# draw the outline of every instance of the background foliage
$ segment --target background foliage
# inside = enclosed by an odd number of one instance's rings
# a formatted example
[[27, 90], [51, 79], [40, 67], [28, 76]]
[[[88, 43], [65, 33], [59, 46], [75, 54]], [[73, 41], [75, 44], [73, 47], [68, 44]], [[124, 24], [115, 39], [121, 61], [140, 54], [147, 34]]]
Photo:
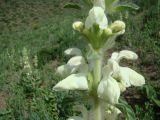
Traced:
[[[63, 64], [67, 59], [63, 54], [64, 50], [69, 47], [76, 46], [82, 49], [85, 42], [79, 34], [72, 30], [72, 23], [76, 20], [84, 20], [87, 14], [86, 9], [81, 3], [82, 8], [82, 12], [78, 9], [69, 9], [62, 7], [70, 0], [26, 0], [1, 0], [0, 3], [0, 75], [0, 120], [65, 120], [70, 114], [77, 114], [72, 111], [73, 104], [76, 94], [73, 92], [68, 92], [64, 93], [58, 92], [53, 92], [52, 88], [60, 78], [55, 73], [55, 69], [59, 64]], [[137, 89], [131, 88], [123, 95], [135, 111], [136, 115], [139, 120], [155, 120], [160, 117], [159, 99], [160, 91], [160, 69], [160, 30], [158, 26], [160, 26], [160, 3], [156, 0], [133, 0], [136, 4], [140, 6], [140, 10], [129, 13], [125, 12], [112, 17], [124, 20], [127, 26], [125, 34], [117, 39], [117, 47], [110, 50], [111, 52], [116, 50], [127, 49], [131, 49], [139, 54], [139, 61], [135, 63], [128, 61], [123, 62], [133, 66], [135, 69], [139, 69], [146, 78], [149, 85]], [[72, 2], [78, 2], [75, 0], [69, 1]], [[28, 65], [31, 67], [24, 67]], [[153, 97], [147, 97], [153, 95]]]

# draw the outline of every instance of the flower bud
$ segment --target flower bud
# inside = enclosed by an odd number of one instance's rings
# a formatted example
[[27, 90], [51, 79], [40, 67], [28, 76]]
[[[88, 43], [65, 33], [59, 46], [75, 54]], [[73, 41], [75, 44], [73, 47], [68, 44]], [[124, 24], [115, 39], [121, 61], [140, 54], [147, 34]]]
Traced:
[[119, 32], [124, 31], [125, 27], [125, 23], [122, 21], [119, 20], [115, 21], [113, 24], [112, 23], [110, 27], [114, 33], [115, 33]]
[[82, 32], [84, 28], [84, 24], [82, 22], [78, 21], [76, 22], [74, 22], [72, 26], [74, 30], [76, 30], [80, 32]]
[[104, 31], [105, 35], [109, 36], [112, 35], [112, 30], [109, 28], [108, 28], [104, 29]]

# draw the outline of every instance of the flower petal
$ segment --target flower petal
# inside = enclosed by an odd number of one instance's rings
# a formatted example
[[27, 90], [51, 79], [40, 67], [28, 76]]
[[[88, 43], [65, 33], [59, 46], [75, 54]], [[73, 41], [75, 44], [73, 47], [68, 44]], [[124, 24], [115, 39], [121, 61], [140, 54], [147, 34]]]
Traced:
[[103, 73], [103, 77], [107, 78], [109, 76], [113, 73], [115, 74], [119, 74], [119, 71], [120, 67], [116, 61], [112, 59], [109, 59], [107, 65], [105, 66], [104, 67], [102, 71], [103, 71], [102, 75]]
[[113, 59], [117, 61], [118, 63], [121, 59], [125, 58], [126, 59], [132, 60], [136, 60], [138, 58], [137, 54], [131, 51], [127, 50], [123, 50], [118, 53], [119, 52], [113, 52], [111, 56], [111, 59]]
[[78, 116], [74, 116], [67, 119], [68, 120], [84, 120], [84, 119]]
[[74, 56], [76, 57], [72, 57], [67, 63], [67, 65], [71, 66], [72, 67], [78, 66], [86, 63], [85, 62], [85, 61], [83, 57], [81, 56]]
[[128, 70], [129, 78], [131, 85], [136, 86], [141, 86], [145, 84], [145, 80], [143, 76], [135, 71], [131, 69], [126, 67], [125, 69], [126, 69], [127, 72]]
[[98, 87], [97, 93], [98, 91], [98, 96], [102, 99], [103, 99], [110, 103], [114, 104], [118, 103], [118, 100], [120, 96], [120, 89], [117, 82], [116, 81], [116, 80], [111, 77], [107, 78], [109, 79], [103, 79], [100, 83]]
[[88, 30], [89, 29], [95, 24], [98, 24], [101, 29], [105, 29], [108, 25], [108, 21], [103, 9], [100, 7], [93, 7], [89, 12], [89, 16], [87, 18], [85, 22], [85, 26]]
[[83, 74], [87, 75], [89, 70], [88, 71], [89, 67], [88, 69], [88, 64], [84, 64], [80, 66], [79, 65], [78, 71], [79, 73], [83, 73]]
[[125, 29], [123, 29], [123, 30], [116, 33], [116, 36], [121, 35], [123, 35], [125, 33]]
[[77, 48], [70, 48], [64, 51], [65, 55], [77, 56], [82, 55], [81, 50]]
[[83, 31], [84, 27], [84, 23], [80, 22], [81, 21], [77, 21], [72, 24], [73, 29], [78, 31], [81, 32]]
[[71, 71], [70, 73], [77, 73], [75, 72], [86, 73], [84, 74], [88, 73], [88, 64], [85, 63], [85, 59], [81, 56], [74, 56], [76, 57], [72, 57], [67, 63], [68, 66], [70, 67]]
[[115, 73], [119, 73], [120, 66], [119, 65], [115, 60], [109, 59], [108, 61], [108, 65], [109, 63], [111, 67], [113, 72]]
[[126, 89], [126, 87], [124, 83], [120, 82], [118, 82], [119, 87], [121, 92], [124, 92]]
[[116, 21], [110, 25], [110, 27], [112, 30], [112, 32], [116, 35], [120, 35], [124, 33], [125, 31], [125, 23], [122, 21], [118, 20]]
[[119, 73], [120, 80], [123, 85], [124, 83], [126, 87], [130, 87], [131, 85], [136, 86], [143, 86], [141, 85], [145, 84], [145, 80], [144, 77], [135, 71], [127, 67], [120, 67], [120, 75]]
[[111, 56], [111, 59], [117, 60], [119, 53], [117, 52], [113, 52]]
[[107, 78], [111, 75], [112, 69], [110, 66], [110, 64], [109, 66], [108, 64], [104, 66], [102, 70], [102, 76], [105, 78]]
[[120, 67], [120, 71], [119, 75], [118, 75], [115, 77], [119, 79], [121, 84], [126, 87], [130, 87], [131, 85], [129, 77], [130, 76], [128, 72], [128, 69], [125, 69], [128, 67]]
[[68, 65], [64, 64], [66, 65], [62, 65], [57, 68], [56, 73], [58, 73], [60, 76], [65, 77], [70, 74], [71, 69], [70, 69]]
[[111, 105], [108, 105], [106, 113], [106, 116], [107, 120], [116, 120], [118, 116], [118, 114], [122, 113], [121, 112], [120, 110], [115, 107]]
[[61, 81], [53, 87], [53, 89], [58, 91], [65, 90], [88, 90], [88, 83], [85, 75], [83, 74], [79, 74], [81, 73], [77, 74], [72, 74], [66, 78]]
[[117, 59], [117, 61], [119, 61], [124, 58], [127, 59], [132, 60], [136, 60], [138, 57], [136, 53], [128, 50], [122, 50], [122, 52], [121, 50]]

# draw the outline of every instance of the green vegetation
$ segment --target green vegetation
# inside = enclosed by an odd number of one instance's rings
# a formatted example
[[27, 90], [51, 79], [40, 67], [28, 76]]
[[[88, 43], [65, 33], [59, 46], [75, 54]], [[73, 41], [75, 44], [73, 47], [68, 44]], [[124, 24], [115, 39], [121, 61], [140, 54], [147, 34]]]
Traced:
[[[84, 9], [82, 14], [78, 9], [71, 9], [63, 8], [67, 1], [67, 0], [24, 0], [2, 0], [0, 3], [0, 66], [0, 120], [8, 120], [12, 119], [21, 120], [66, 120], [67, 117], [73, 114], [72, 107], [74, 103], [75, 96], [75, 92], [68, 92], [64, 93], [52, 91], [52, 87], [61, 79], [55, 73], [55, 68], [60, 64], [64, 63], [67, 59], [63, 54], [64, 50], [69, 47], [75, 46], [82, 49], [85, 44], [84, 43], [83, 38], [79, 37], [79, 34], [72, 30], [72, 22], [78, 19], [82, 21], [86, 13]], [[155, 90], [152, 90], [156, 96], [157, 103], [155, 104], [151, 99], [147, 97], [147, 88], [138, 90], [132, 89], [128, 91], [135, 91], [123, 94], [127, 99], [134, 109], [137, 116], [140, 120], [154, 120], [160, 115], [158, 106], [159, 101], [158, 101], [160, 93], [160, 40], [160, 30], [158, 26], [160, 26], [160, 3], [155, 0], [143, 0], [141, 1], [135, 0], [140, 7], [140, 9], [136, 12], [131, 12], [128, 16], [127, 12], [119, 15], [127, 24], [126, 32], [124, 36], [120, 36], [117, 40], [118, 47], [113, 50], [124, 49], [131, 49], [138, 53], [139, 57], [139, 61], [134, 65], [128, 60], [127, 64], [131, 65], [140, 70], [145, 77], [148, 84], [151, 84]], [[143, 113], [145, 110], [145, 116]]]

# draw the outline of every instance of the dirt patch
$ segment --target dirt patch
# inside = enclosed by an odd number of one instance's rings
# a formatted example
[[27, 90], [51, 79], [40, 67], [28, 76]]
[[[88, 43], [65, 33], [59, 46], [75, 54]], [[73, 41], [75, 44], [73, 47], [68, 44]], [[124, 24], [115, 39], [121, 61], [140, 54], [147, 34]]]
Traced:
[[7, 97], [6, 93], [2, 92], [0, 92], [0, 109], [3, 109], [7, 107], [6, 99]]

